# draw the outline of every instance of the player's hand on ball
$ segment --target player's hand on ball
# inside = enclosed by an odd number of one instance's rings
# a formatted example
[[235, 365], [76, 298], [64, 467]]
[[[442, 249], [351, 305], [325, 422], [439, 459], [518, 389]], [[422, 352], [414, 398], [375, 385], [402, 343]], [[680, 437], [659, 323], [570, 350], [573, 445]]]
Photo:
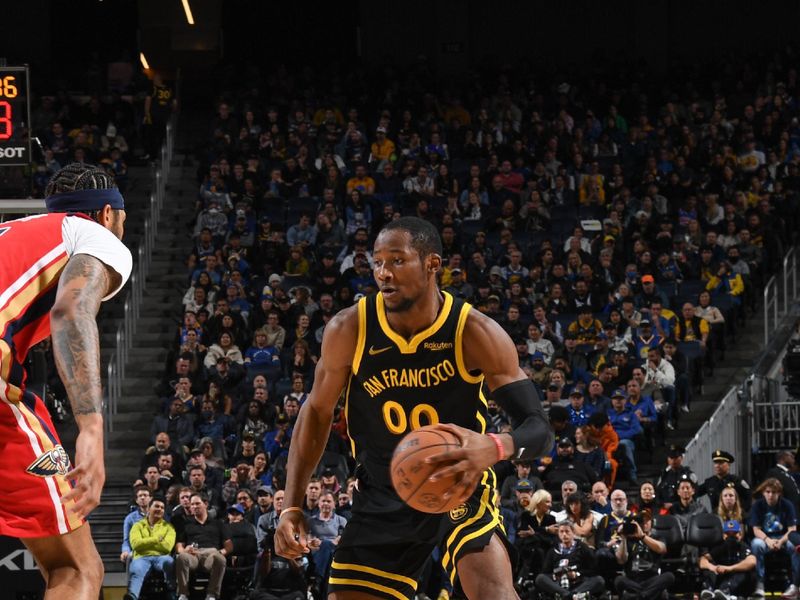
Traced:
[[434, 425], [432, 429], [437, 429], [451, 433], [459, 439], [462, 448], [441, 453], [427, 458], [426, 462], [435, 465], [441, 463], [454, 463], [436, 470], [429, 479], [434, 480], [454, 475], [458, 482], [450, 491], [445, 494], [445, 498], [457, 497], [463, 503], [471, 496], [480, 480], [484, 471], [494, 465], [497, 459], [497, 451], [493, 440], [487, 436], [465, 428], [451, 424], [440, 424]]
[[297, 511], [292, 511], [281, 515], [275, 534], [274, 539], [275, 550], [277, 554], [288, 559], [294, 559], [299, 558], [310, 552], [308, 541], [306, 522], [304, 514]]

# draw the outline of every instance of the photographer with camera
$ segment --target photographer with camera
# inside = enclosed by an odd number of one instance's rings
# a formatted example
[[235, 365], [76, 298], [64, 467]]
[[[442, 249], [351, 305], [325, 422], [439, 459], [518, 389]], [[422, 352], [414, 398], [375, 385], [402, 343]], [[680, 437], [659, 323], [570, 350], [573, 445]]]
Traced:
[[631, 600], [638, 598], [645, 600], [657, 600], [674, 583], [675, 577], [671, 572], [659, 573], [660, 558], [668, 550], [664, 543], [650, 536], [653, 520], [652, 514], [646, 510], [639, 514], [626, 520], [619, 528], [619, 540], [616, 553], [618, 563], [624, 566], [624, 574], [615, 578], [614, 585], [623, 600]]
[[574, 524], [569, 521], [563, 521], [558, 524], [558, 532], [559, 544], [548, 551], [545, 557], [542, 572], [536, 577], [535, 586], [541, 593], [555, 596], [562, 599], [584, 600], [602, 594], [605, 588], [603, 578], [595, 573], [595, 559], [592, 550], [583, 543], [575, 540]]

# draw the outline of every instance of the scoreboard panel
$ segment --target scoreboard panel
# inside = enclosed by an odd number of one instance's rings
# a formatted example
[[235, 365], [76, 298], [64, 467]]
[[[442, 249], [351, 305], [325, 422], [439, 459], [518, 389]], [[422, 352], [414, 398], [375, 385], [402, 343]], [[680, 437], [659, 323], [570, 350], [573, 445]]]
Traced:
[[0, 66], [0, 166], [23, 165], [29, 164], [31, 160], [30, 133], [29, 74], [28, 66], [16, 67]]

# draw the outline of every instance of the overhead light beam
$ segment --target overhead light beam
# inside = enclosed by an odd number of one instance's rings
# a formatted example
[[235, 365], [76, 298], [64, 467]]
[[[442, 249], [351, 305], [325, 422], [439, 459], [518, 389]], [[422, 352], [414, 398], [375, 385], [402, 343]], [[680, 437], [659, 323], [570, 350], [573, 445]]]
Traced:
[[195, 24], [191, 8], [189, 4], [189, 0], [182, 0], [182, 3], [186, 18], [189, 25], [193, 25]]

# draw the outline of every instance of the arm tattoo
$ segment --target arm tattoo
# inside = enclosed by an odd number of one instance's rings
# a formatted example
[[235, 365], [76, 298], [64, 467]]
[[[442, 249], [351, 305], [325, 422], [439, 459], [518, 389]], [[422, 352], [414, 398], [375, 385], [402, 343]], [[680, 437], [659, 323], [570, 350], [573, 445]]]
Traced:
[[60, 278], [57, 299], [51, 314], [51, 326], [54, 355], [57, 367], [68, 394], [74, 415], [78, 416], [102, 412], [102, 388], [100, 370], [99, 336], [96, 318], [102, 299], [110, 288], [111, 280], [107, 267], [99, 260], [89, 255], [77, 254], [70, 259]]

